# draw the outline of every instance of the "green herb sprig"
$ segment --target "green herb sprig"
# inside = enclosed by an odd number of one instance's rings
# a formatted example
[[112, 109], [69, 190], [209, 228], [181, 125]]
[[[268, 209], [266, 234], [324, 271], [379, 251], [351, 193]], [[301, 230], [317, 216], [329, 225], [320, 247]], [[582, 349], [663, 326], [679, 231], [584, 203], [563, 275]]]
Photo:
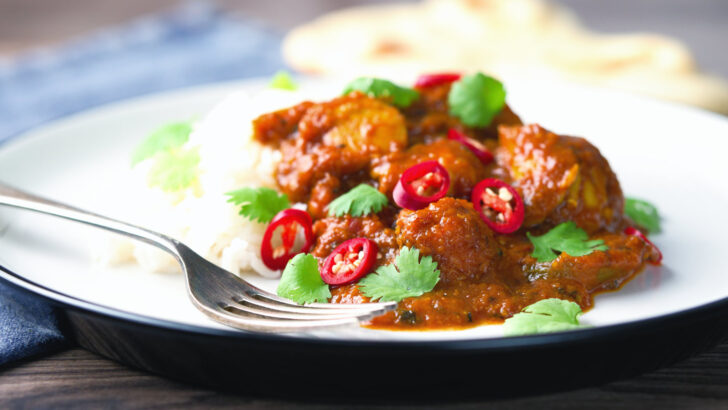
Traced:
[[405, 298], [419, 296], [432, 290], [439, 281], [440, 272], [437, 268], [437, 263], [429, 256], [420, 257], [419, 249], [403, 247], [395, 260], [394, 265], [381, 266], [373, 273], [360, 280], [359, 287], [362, 293], [373, 300], [388, 301], [400, 301]]
[[608, 249], [603, 240], [589, 240], [586, 232], [580, 228], [572, 221], [568, 221], [558, 225], [545, 234], [540, 236], [533, 236], [528, 231], [527, 236], [534, 246], [534, 250], [531, 256], [537, 259], [538, 262], [551, 262], [559, 256], [558, 252], [564, 252], [571, 256], [582, 256], [587, 255], [595, 251], [606, 251]]
[[257, 221], [263, 223], [269, 223], [277, 213], [290, 207], [290, 202], [285, 194], [280, 193], [273, 189], [264, 187], [257, 188], [248, 187], [225, 193], [230, 197], [227, 202], [240, 206], [239, 214], [252, 221]]
[[502, 83], [494, 78], [480, 73], [465, 76], [453, 83], [448, 96], [450, 114], [457, 117], [466, 125], [472, 127], [485, 127], [491, 124], [492, 120], [505, 106], [506, 91]]
[[131, 155], [131, 164], [133, 166], [161, 152], [166, 152], [180, 147], [186, 143], [192, 130], [192, 125], [188, 122], [174, 122], [163, 126], [157, 129], [138, 145]]
[[651, 233], [659, 233], [661, 230], [661, 218], [656, 206], [647, 201], [640, 199], [626, 197], [625, 202], [624, 211], [627, 216], [639, 226], [647, 229]]
[[401, 108], [406, 108], [419, 98], [419, 94], [415, 89], [400, 86], [387, 80], [369, 77], [360, 77], [349, 83], [345, 88], [342, 94], [345, 95], [353, 91], [359, 91], [371, 97], [376, 98], [384, 99]]
[[369, 185], [361, 184], [337, 198], [328, 205], [328, 214], [339, 217], [348, 214], [352, 216], [357, 217], [379, 212], [388, 202], [387, 197], [376, 189]]
[[506, 320], [503, 326], [504, 335], [509, 336], [516, 336], [530, 334], [556, 332], [577, 329], [585, 326], [580, 324], [578, 318], [582, 313], [582, 309], [577, 303], [570, 301], [554, 298], [542, 300], [530, 305], [512, 317]]
[[274, 74], [269, 84], [270, 88], [283, 90], [288, 91], [294, 91], [298, 89], [298, 85], [289, 73], [284, 70], [280, 70]]
[[190, 187], [197, 180], [200, 157], [198, 151], [194, 149], [187, 150], [179, 149], [158, 153], [154, 158], [154, 162], [148, 173], [147, 178], [149, 186], [159, 188], [166, 192], [175, 192]]
[[197, 149], [185, 149], [184, 144], [188, 141], [193, 125], [189, 122], [175, 122], [163, 126], [157, 129], [138, 145], [131, 156], [132, 167], [145, 160], [153, 161], [147, 175], [148, 186], [158, 188], [166, 192], [176, 192], [189, 187], [197, 180], [200, 157]]
[[321, 278], [316, 258], [309, 254], [300, 253], [289, 260], [283, 272], [277, 288], [277, 295], [281, 297], [287, 298], [299, 304], [318, 302], [323, 303], [327, 303], [331, 295], [329, 287]]

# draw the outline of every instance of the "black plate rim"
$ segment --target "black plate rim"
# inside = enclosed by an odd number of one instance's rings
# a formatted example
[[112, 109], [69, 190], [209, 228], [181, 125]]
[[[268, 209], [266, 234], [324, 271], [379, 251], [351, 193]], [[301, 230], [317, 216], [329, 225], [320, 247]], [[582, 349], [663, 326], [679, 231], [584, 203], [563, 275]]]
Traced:
[[41, 297], [52, 304], [63, 308], [76, 310], [102, 318], [118, 320], [138, 326], [210, 337], [220, 337], [232, 339], [243, 339], [251, 342], [292, 344], [316, 347], [333, 347], [352, 348], [360, 346], [383, 348], [394, 348], [405, 351], [414, 348], [413, 353], [422, 354], [424, 349], [431, 352], [488, 353], [526, 349], [545, 348], [613, 339], [625, 334], [636, 332], [650, 332], [659, 329], [665, 331], [665, 326], [678, 327], [713, 314], [728, 313], [728, 297], [676, 312], [640, 320], [611, 325], [592, 327], [571, 331], [509, 337], [463, 339], [459, 340], [384, 340], [368, 339], [364, 340], [286, 336], [282, 334], [241, 331], [234, 329], [219, 329], [171, 321], [121, 310], [81, 299], [46, 287], [30, 280], [0, 264], [0, 280], [12, 286]]

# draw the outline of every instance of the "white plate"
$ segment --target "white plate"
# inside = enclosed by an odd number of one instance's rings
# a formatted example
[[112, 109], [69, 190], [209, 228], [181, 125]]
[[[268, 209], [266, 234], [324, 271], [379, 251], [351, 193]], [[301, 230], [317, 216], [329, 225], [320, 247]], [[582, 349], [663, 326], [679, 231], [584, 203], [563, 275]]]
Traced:
[[[728, 148], [728, 120], [720, 116], [685, 107], [612, 92], [565, 85], [507, 81], [508, 103], [527, 122], [537, 122], [560, 134], [584, 136], [600, 149], [618, 176], [625, 194], [647, 199], [658, 205], [663, 215], [663, 233], [652, 238], [665, 255], [663, 267], [649, 267], [619, 291], [596, 296], [595, 307], [582, 317], [583, 322], [594, 326], [617, 324], [673, 313], [728, 297], [728, 275], [722, 257], [725, 252], [724, 235], [728, 230], [728, 162], [724, 159]], [[109, 214], [120, 204], [105, 202], [103, 193], [114, 187], [108, 185], [129, 169], [129, 151], [152, 130], [163, 123], [203, 114], [231, 91], [258, 89], [263, 82], [256, 80], [194, 88], [115, 104], [62, 120], [9, 141], [0, 147], [0, 181], [71, 204]], [[77, 224], [0, 207], [0, 265], [51, 289], [99, 305], [172, 322], [217, 328], [223, 328], [202, 315], [188, 301], [181, 275], [146, 273], [133, 266], [110, 268], [96, 264], [90, 245], [106, 234]], [[353, 339], [432, 340], [485, 338], [501, 336], [501, 326], [483, 326], [463, 331], [431, 332], [397, 332], [362, 329], [345, 329], [297, 336]], [[325, 84], [316, 94], [334, 96], [344, 83]], [[249, 277], [259, 285], [274, 290], [275, 281]], [[306, 87], [322, 87], [320, 83], [309, 82]]]

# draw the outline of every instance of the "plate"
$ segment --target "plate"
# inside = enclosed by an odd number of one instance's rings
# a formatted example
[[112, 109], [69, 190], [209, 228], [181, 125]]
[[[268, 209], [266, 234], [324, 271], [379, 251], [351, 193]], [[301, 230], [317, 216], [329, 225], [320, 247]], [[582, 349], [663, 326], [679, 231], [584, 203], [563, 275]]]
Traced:
[[[230, 329], [208, 320], [187, 301], [182, 275], [149, 273], [132, 266], [110, 268], [96, 263], [90, 246], [107, 234], [87, 227], [23, 211], [0, 208], [0, 278], [49, 300], [63, 308], [69, 330], [82, 346], [131, 365], [185, 380], [216, 386], [276, 393], [281, 377], [306, 376], [285, 386], [304, 394], [323, 377], [342, 392], [361, 392], [335, 376], [341, 367], [357, 370], [352, 378], [396, 394], [407, 394], [405, 386], [460, 384], [447, 389], [428, 389], [428, 394], [474, 393], [467, 386], [488, 381], [489, 389], [477, 393], [493, 395], [530, 393], [589, 384], [643, 371], [675, 360], [727, 333], [728, 279], [722, 258], [722, 234], [728, 230], [728, 181], [728, 163], [723, 159], [728, 145], [728, 119], [685, 107], [608, 91], [561, 84], [507, 80], [508, 102], [526, 122], [537, 122], [560, 134], [585, 136], [601, 150], [618, 176], [626, 195], [644, 198], [658, 204], [664, 217], [662, 234], [653, 237], [665, 256], [663, 267], [649, 267], [619, 291], [596, 296], [595, 307], [582, 317], [591, 328], [572, 332], [513, 338], [501, 338], [501, 326], [483, 326], [463, 331], [398, 332], [353, 328], [285, 335], [258, 334]], [[0, 180], [84, 208], [115, 216], [124, 202], [113, 195], [115, 185], [129, 169], [128, 153], [148, 132], [162, 123], [201, 115], [232, 91], [255, 91], [264, 87], [264, 80], [252, 80], [182, 90], [111, 105], [62, 120], [16, 138], [0, 147]], [[344, 81], [304, 81], [304, 91], [323, 96], [336, 96]], [[505, 375], [545, 374], [556, 367], [561, 378], [544, 377], [538, 386], [523, 386]], [[274, 281], [250, 276], [258, 285], [272, 289]], [[481, 368], [486, 374], [471, 380], [466, 369]], [[243, 374], [253, 366], [255, 374]]]

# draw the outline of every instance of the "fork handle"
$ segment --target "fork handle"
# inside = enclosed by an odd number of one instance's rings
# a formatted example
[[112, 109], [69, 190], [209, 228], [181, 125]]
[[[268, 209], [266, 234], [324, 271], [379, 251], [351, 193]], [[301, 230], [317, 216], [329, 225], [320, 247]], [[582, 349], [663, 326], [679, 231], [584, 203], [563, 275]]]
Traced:
[[180, 258], [176, 240], [168, 236], [140, 227], [108, 217], [87, 211], [65, 204], [29, 193], [0, 182], [0, 204], [33, 211], [87, 224], [140, 240], [169, 252], [179, 260]]

